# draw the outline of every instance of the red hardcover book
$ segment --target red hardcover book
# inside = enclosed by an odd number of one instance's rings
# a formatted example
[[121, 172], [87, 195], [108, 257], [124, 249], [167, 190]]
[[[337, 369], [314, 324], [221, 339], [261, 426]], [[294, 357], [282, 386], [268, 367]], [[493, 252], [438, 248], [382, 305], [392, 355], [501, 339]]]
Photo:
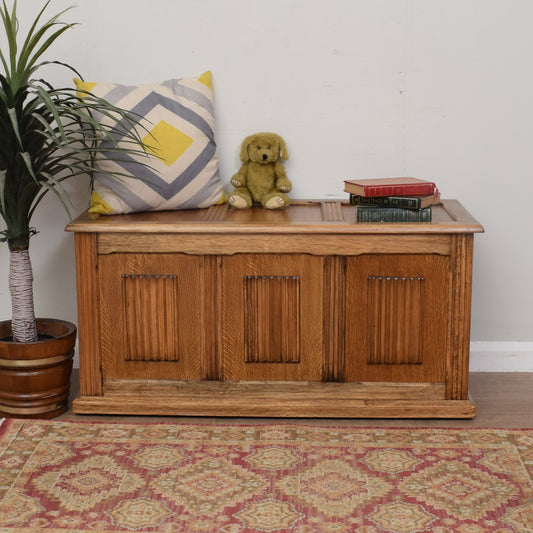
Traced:
[[365, 197], [405, 196], [424, 196], [438, 193], [435, 183], [417, 178], [404, 177], [398, 178], [382, 178], [345, 180], [345, 192]]

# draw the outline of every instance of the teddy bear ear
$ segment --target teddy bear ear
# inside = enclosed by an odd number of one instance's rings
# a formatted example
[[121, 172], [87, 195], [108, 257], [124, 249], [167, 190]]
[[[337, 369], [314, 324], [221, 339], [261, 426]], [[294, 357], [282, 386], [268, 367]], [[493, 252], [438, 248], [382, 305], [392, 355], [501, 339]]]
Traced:
[[289, 157], [285, 141], [284, 140], [281, 136], [277, 135], [278, 140], [280, 149], [280, 158], [283, 160], [287, 160], [290, 158]]
[[249, 161], [248, 147], [253, 140], [255, 136], [256, 135], [250, 135], [245, 138], [242, 142], [240, 152], [240, 161], [245, 162]]

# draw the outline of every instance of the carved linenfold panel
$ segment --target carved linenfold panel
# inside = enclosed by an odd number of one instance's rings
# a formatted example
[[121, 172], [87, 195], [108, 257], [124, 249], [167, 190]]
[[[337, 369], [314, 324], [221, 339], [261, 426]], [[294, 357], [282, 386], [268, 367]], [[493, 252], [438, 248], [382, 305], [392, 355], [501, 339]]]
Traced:
[[203, 211], [204, 217], [205, 222], [220, 222], [225, 221], [227, 217], [229, 212], [228, 208], [226, 204], [218, 205], [211, 206]]
[[422, 359], [424, 288], [424, 277], [402, 277], [368, 276], [368, 300], [367, 304], [368, 330], [368, 364], [422, 364]]
[[177, 277], [173, 275], [127, 275], [122, 275], [123, 301], [126, 325], [125, 332], [126, 350], [125, 361], [179, 361], [178, 344], [178, 332]]
[[249, 363], [300, 363], [300, 278], [296, 276], [244, 276], [244, 303], [245, 361]]
[[341, 202], [339, 201], [325, 201], [320, 203], [322, 219], [325, 222], [344, 222], [344, 219], [342, 211]]

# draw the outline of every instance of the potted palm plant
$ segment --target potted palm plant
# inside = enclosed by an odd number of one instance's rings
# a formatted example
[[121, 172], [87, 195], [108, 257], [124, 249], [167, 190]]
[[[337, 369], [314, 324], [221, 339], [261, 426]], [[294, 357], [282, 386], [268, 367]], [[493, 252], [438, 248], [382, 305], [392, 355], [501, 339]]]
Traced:
[[[40, 10], [24, 37], [20, 37], [16, 0], [10, 10], [3, 0], [0, 9], [6, 46], [0, 50], [0, 59], [3, 70], [0, 74], [0, 213], [4, 228], [0, 227], [0, 240], [8, 244], [10, 255], [9, 284], [12, 306], [11, 320], [0, 321], [0, 416], [52, 417], [64, 412], [67, 406], [76, 330], [74, 325], [60, 320], [35, 318], [33, 299], [33, 279], [29, 253], [30, 238], [38, 232], [31, 224], [32, 216], [44, 196], [51, 192], [68, 211], [70, 198], [62, 183], [69, 178], [92, 176], [100, 158], [111, 150], [118, 156], [144, 153], [145, 147], [138, 135], [118, 126], [123, 121], [139, 124], [133, 115], [86, 91], [82, 96], [73, 88], [56, 88], [39, 75], [43, 68], [54, 64], [67, 69], [81, 78], [80, 74], [70, 65], [57, 61], [45, 61], [43, 57], [53, 43], [75, 24], [59, 20], [69, 8], [50, 18], [43, 16], [51, 0]], [[114, 117], [114, 126], [101, 124], [94, 116]], [[113, 140], [120, 136], [120, 145]]]

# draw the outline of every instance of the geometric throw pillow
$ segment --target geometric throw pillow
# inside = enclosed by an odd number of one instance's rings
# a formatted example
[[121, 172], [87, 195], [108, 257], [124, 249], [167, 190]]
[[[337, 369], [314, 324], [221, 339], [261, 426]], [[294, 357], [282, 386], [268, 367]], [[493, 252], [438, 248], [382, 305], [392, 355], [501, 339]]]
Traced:
[[[138, 156], [104, 152], [96, 166], [89, 214], [94, 217], [104, 214], [120, 214], [136, 212], [200, 208], [224, 202], [225, 198], [219, 173], [215, 136], [215, 121], [211, 72], [207, 71], [199, 77], [169, 80], [161, 83], [136, 86], [128, 86], [109, 83], [84, 82], [78, 79], [74, 79], [80, 99], [86, 95], [82, 91], [88, 91], [116, 106], [131, 112], [140, 123], [136, 130], [147, 147], [148, 157], [144, 153]], [[123, 121], [119, 123], [111, 117], [99, 115], [93, 118], [123, 130], [133, 127]], [[109, 170], [118, 173], [121, 178], [109, 177]], [[110, 141], [101, 141], [111, 147]]]

